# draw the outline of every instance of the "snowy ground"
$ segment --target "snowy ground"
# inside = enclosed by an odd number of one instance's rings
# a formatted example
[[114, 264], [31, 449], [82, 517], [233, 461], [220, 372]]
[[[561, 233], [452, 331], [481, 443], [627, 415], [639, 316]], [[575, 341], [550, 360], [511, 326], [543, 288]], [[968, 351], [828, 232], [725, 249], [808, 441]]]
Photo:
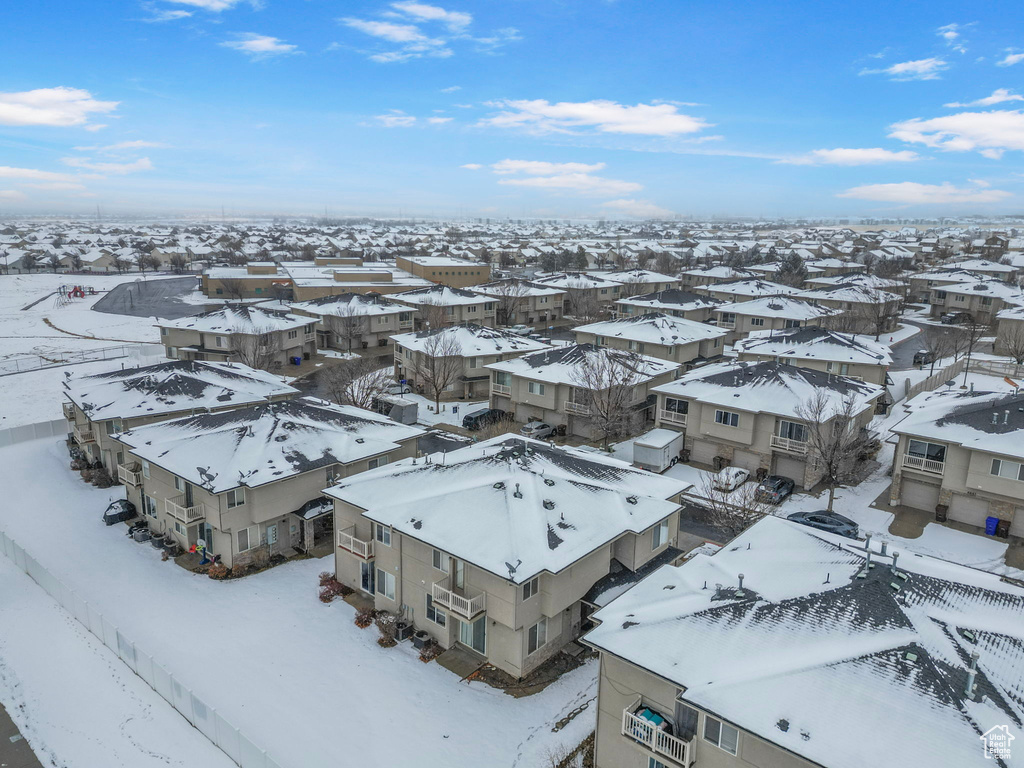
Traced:
[[921, 328], [917, 326], [909, 324], [900, 324], [895, 331], [887, 335], [883, 334], [880, 339], [881, 343], [896, 344], [912, 337], [921, 332]]
[[[518, 700], [479, 683], [467, 684], [434, 663], [423, 665], [407, 644], [384, 650], [375, 643], [376, 630], [359, 630], [353, 623], [354, 610], [340, 601], [326, 607], [317, 600], [317, 575], [333, 566], [329, 559], [293, 562], [238, 581], [216, 582], [161, 561], [153, 548], [126, 539], [123, 526], [104, 527], [98, 519], [109, 498], [122, 495], [122, 489], [99, 490], [85, 484], [67, 468], [67, 452], [59, 442], [48, 438], [0, 450], [0, 485], [5, 488], [5, 504], [0, 507], [0, 526], [56, 575], [71, 585], [141, 648], [153, 655], [212, 707], [260, 743], [285, 768], [325, 768], [340, 765], [393, 766], [411, 759], [428, 768], [457, 765], [538, 766], [552, 747], [578, 743], [595, 725], [593, 705], [557, 734], [549, 730], [558, 719], [596, 694], [596, 666], [593, 662], [570, 673], [537, 695]], [[21, 696], [37, 701], [36, 718], [59, 717], [61, 702], [51, 703], [46, 681], [25, 682]], [[68, 767], [105, 764], [78, 760], [65, 742], [52, 744], [38, 731], [40, 743], [54, 749]], [[110, 735], [109, 749], [128, 749], [131, 731]], [[5, 706], [16, 704], [8, 690], [1, 691]], [[25, 483], [25, 477], [47, 478], [45, 482]], [[210, 764], [198, 757], [191, 765]], [[188, 752], [183, 744], [175, 759]]]

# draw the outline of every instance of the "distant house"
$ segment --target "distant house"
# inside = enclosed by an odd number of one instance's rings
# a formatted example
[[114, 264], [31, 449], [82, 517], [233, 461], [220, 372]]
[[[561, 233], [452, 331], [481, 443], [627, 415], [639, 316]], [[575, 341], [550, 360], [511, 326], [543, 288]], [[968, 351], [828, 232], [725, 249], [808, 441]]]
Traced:
[[[308, 551], [325, 539], [330, 542], [330, 503], [314, 503], [322, 498], [322, 489], [345, 477], [416, 454], [416, 440], [424, 431], [351, 406], [339, 406], [308, 397], [284, 402], [247, 407], [226, 412], [197, 415], [130, 429], [113, 437], [122, 444], [126, 459], [140, 466], [127, 486], [127, 497], [147, 520], [152, 533], [164, 533], [186, 549], [203, 539], [209, 554], [218, 555], [225, 566], [234, 567], [253, 561], [253, 557], [294, 554], [297, 547]], [[319, 538], [314, 522], [320, 517]]]
[[680, 276], [680, 283], [685, 288], [694, 288], [738, 280], [756, 279], [761, 276], [751, 269], [741, 269], [724, 266], [714, 266], [714, 267], [694, 269], [683, 271]]
[[924, 556], [849, 540], [768, 515], [713, 555], [698, 553], [677, 567], [665, 565], [594, 614], [597, 625], [582, 641], [600, 652], [595, 761], [596, 768], [862, 768], [866, 766], [948, 766], [982, 768], [999, 765], [985, 754], [980, 736], [993, 724], [1017, 724], [1024, 720], [1019, 672], [1024, 663], [1024, 590], [991, 573]]
[[644, 314], [578, 326], [574, 331], [577, 343], [630, 351], [661, 359], [683, 364], [702, 362], [721, 357], [727, 332], [714, 326], [663, 314]]
[[869, 337], [841, 333], [818, 327], [809, 326], [789, 329], [756, 331], [735, 343], [734, 349], [740, 361], [752, 362], [773, 361], [863, 380], [875, 384], [885, 386], [889, 367], [892, 361], [891, 348], [885, 343], [872, 341]]
[[801, 289], [756, 278], [731, 282], [706, 285], [701, 289], [710, 297], [724, 301], [737, 301], [748, 300], [765, 297], [787, 296], [799, 293]]
[[648, 313], [661, 313], [699, 322], [711, 321], [715, 309], [726, 302], [702, 294], [692, 293], [682, 289], [668, 289], [622, 299], [615, 302], [615, 310], [618, 315], [627, 317]]
[[295, 315], [317, 318], [317, 348], [322, 349], [346, 350], [389, 345], [391, 336], [413, 328], [414, 312], [410, 307], [386, 300], [379, 294], [345, 293], [291, 304], [290, 309]]
[[840, 310], [825, 307], [809, 302], [782, 296], [775, 296], [728, 304], [721, 304], [714, 311], [717, 326], [729, 332], [728, 342], [744, 337], [749, 333], [763, 330], [796, 328], [808, 326], [820, 326], [830, 318], [840, 314]]
[[622, 284], [622, 294], [627, 297], [672, 289], [678, 287], [680, 281], [677, 277], [643, 269], [632, 269], [628, 270], [614, 271], [601, 273], [601, 277], [613, 280]]
[[484, 326], [493, 327], [496, 323], [496, 301], [487, 296], [482, 296], [469, 290], [440, 285], [394, 294], [390, 298], [394, 301], [408, 306], [416, 310], [415, 323], [416, 329], [468, 323]]
[[675, 545], [680, 495], [690, 484], [645, 472], [613, 458], [507, 434], [428, 459], [409, 459], [344, 480], [325, 492], [335, 499], [336, 579], [373, 598], [375, 608], [404, 616], [446, 649], [457, 646], [517, 678], [524, 677], [576, 638], [586, 624], [589, 606], [583, 599], [596, 583], [612, 571], [633, 572], [651, 563], [668, 562], [680, 554]]
[[292, 398], [299, 391], [282, 382], [280, 377], [241, 364], [180, 360], [83, 376], [72, 376], [65, 381], [63, 410], [75, 443], [92, 462], [100, 461], [115, 481], [123, 482], [138, 469], [126, 462], [122, 445], [111, 436], [143, 425], [197, 413], [221, 411]]

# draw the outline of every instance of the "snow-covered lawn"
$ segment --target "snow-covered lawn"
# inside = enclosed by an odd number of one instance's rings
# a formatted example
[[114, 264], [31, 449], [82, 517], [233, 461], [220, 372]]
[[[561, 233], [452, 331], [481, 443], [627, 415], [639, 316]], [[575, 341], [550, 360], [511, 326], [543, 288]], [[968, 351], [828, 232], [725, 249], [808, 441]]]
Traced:
[[[5, 490], [0, 526], [35, 558], [105, 614], [136, 646], [152, 655], [202, 699], [264, 748], [285, 768], [333, 768], [339, 765], [394, 766], [411, 760], [428, 768], [457, 765], [538, 766], [552, 747], [578, 743], [595, 725], [593, 705], [558, 733], [550, 733], [555, 721], [596, 694], [596, 666], [593, 662], [570, 673], [537, 695], [517, 700], [480, 683], [467, 684], [434, 663], [422, 664], [407, 642], [388, 650], [376, 645], [376, 630], [355, 628], [353, 609], [340, 601], [326, 606], [317, 600], [317, 575], [333, 566], [331, 559], [295, 561], [237, 581], [216, 582], [161, 561], [154, 548], [127, 539], [124, 526], [105, 527], [98, 519], [108, 500], [122, 495], [122, 489], [99, 490], [86, 485], [67, 468], [67, 452], [60, 442], [49, 438], [0, 449], [0, 484]], [[52, 703], [41, 682], [37, 690], [26, 685], [27, 694], [38, 700], [38, 717], [59, 717], [63, 702]], [[73, 754], [60, 754], [68, 766], [104, 764], [76, 762]], [[199, 756], [191, 765], [207, 764]], [[14, 701], [2, 693], [6, 706]]]
[[144, 768], [165, 766], [228, 768], [235, 764], [196, 730], [80, 624], [69, 617], [48, 594], [5, 557], [0, 555], [0, 688], [0, 700], [44, 765], [75, 767]]

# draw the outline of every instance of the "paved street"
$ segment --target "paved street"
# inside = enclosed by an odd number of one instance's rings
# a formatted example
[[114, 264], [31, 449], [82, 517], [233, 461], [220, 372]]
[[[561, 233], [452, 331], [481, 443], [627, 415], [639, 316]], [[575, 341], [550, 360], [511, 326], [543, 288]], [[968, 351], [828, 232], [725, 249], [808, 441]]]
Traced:
[[100, 312], [141, 317], [158, 317], [166, 319], [173, 319], [196, 314], [202, 311], [202, 306], [181, 302], [181, 297], [197, 289], [198, 285], [198, 278], [194, 276], [187, 277], [150, 279], [146, 280], [126, 278], [127, 282], [118, 285], [96, 302], [92, 308]]

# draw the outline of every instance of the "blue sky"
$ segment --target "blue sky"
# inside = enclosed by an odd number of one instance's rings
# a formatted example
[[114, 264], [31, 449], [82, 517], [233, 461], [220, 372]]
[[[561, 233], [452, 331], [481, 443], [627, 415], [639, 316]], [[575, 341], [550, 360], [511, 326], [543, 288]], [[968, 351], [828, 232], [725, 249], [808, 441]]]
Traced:
[[701, 0], [561, 0], [342, 2], [338, 0], [169, 0], [91, 3], [3, 3], [0, 24], [7, 32], [0, 56], [0, 211], [193, 212], [207, 211], [512, 217], [637, 216], [947, 215], [1021, 212], [1024, 201], [1024, 23], [1015, 2], [705, 2]]

